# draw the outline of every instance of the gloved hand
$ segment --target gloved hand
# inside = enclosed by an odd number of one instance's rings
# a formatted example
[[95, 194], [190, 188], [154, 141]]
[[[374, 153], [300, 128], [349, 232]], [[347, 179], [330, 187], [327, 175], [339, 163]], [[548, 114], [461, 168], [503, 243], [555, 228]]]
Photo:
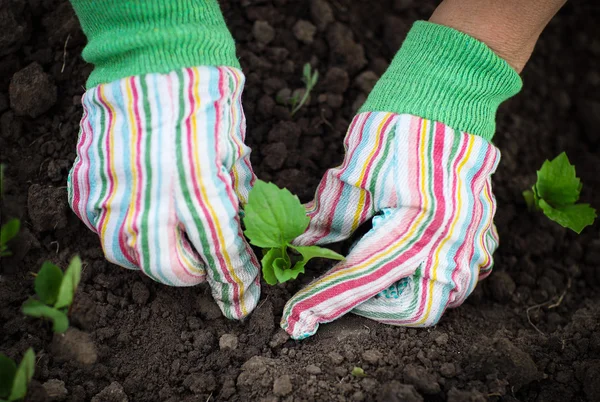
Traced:
[[244, 76], [238, 68], [233, 41], [225, 25], [216, 0], [209, 0], [199, 3], [187, 0], [137, 2], [133, 0], [72, 0], [89, 41], [83, 56], [96, 65], [83, 98], [84, 112], [77, 149], [77, 157], [68, 179], [69, 201], [74, 211], [90, 229], [99, 235], [107, 260], [126, 268], [139, 269], [156, 281], [173, 286], [191, 286], [207, 280], [217, 303], [227, 318], [242, 319], [254, 309], [260, 294], [258, 262], [242, 234], [238, 214], [240, 201], [245, 202], [254, 177], [249, 158], [250, 149], [244, 145], [245, 121], [241, 103]]
[[361, 224], [374, 216], [373, 227], [355, 246], [345, 260], [302, 290], [286, 303], [281, 325], [293, 338], [300, 339], [314, 334], [320, 324], [332, 321], [350, 311], [384, 323], [412, 326], [428, 326], [436, 323], [446, 308], [459, 306], [472, 291], [478, 280], [489, 274], [498, 240], [493, 221], [495, 207], [490, 178], [500, 160], [500, 152], [489, 142], [495, 129], [494, 119], [497, 105], [520, 90], [521, 81], [515, 71], [481, 42], [450, 28], [426, 22], [417, 22], [390, 66], [352, 122], [345, 139], [346, 156], [341, 166], [327, 171], [317, 190], [315, 200], [307, 206], [311, 222], [306, 232], [295, 241], [299, 245], [326, 244], [348, 238]]

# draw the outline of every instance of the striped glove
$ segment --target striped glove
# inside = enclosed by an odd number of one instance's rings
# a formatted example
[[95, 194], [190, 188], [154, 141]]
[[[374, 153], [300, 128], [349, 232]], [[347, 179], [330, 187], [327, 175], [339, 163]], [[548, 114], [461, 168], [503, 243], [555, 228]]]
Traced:
[[459, 306], [473, 290], [478, 280], [488, 275], [492, 267], [492, 254], [499, 243], [493, 221], [495, 202], [491, 190], [491, 177], [500, 159], [500, 153], [489, 141], [493, 134], [495, 112], [500, 102], [518, 92], [521, 83], [517, 73], [482, 43], [455, 30], [426, 22], [417, 22], [410, 32], [403, 46], [359, 113], [353, 120], [345, 139], [346, 156], [341, 166], [327, 171], [317, 190], [315, 200], [307, 206], [311, 221], [309, 229], [295, 241], [300, 245], [325, 244], [346, 239], [363, 223], [374, 216], [373, 227], [353, 248], [346, 259], [295, 295], [285, 306], [281, 326], [296, 340], [315, 334], [320, 323], [331, 322], [350, 311], [383, 323], [411, 326], [428, 326], [436, 324], [446, 308]]
[[191, 286], [208, 280], [213, 296], [226, 317], [238, 320], [248, 315], [255, 307], [260, 295], [258, 261], [243, 236], [238, 215], [240, 201], [245, 202], [254, 177], [249, 158], [250, 149], [244, 145], [245, 121], [240, 98], [245, 78], [238, 68], [233, 41], [225, 25], [215, 0], [199, 2], [185, 0], [140, 2], [127, 0], [72, 0], [89, 41], [83, 55], [96, 64], [83, 99], [84, 112], [77, 149], [77, 157], [68, 179], [69, 199], [72, 208], [84, 223], [99, 236], [106, 258], [111, 262], [130, 269], [140, 269], [155, 281], [174, 286]]

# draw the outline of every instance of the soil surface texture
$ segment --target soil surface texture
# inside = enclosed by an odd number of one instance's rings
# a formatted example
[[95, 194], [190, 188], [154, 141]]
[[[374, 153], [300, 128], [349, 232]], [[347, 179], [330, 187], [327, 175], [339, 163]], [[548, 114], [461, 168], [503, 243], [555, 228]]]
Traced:
[[[494, 178], [498, 209], [496, 220], [501, 239], [493, 275], [481, 283], [463, 306], [447, 313], [435, 328], [411, 329], [388, 326], [350, 315], [321, 328], [316, 336], [300, 342], [292, 341], [278, 327], [284, 302], [328, 265], [312, 263], [307, 274], [294, 283], [273, 287], [264, 285], [261, 304], [244, 324], [223, 319], [206, 286], [174, 289], [157, 284], [137, 272], [119, 268], [105, 262], [98, 238], [79, 221], [67, 206], [66, 178], [74, 159], [85, 81], [92, 68], [80, 56], [86, 39], [67, 0], [2, 0], [0, 10], [0, 160], [7, 165], [2, 221], [18, 216], [23, 223], [20, 235], [11, 245], [13, 256], [2, 260], [0, 271], [0, 351], [18, 359], [30, 345], [37, 353], [35, 377], [28, 396], [28, 401], [148, 401], [506, 401], [600, 401], [600, 225], [588, 228], [579, 236], [527, 210], [521, 193], [535, 182], [535, 172], [545, 160], [566, 151], [584, 184], [582, 200], [600, 207], [600, 37], [598, 27], [600, 8], [595, 0], [570, 2], [549, 25], [523, 74], [524, 90], [499, 109], [495, 142], [502, 152], [502, 161]], [[351, 119], [395, 53], [414, 20], [428, 18], [437, 2], [428, 0], [301, 0], [222, 0], [222, 7], [238, 48], [238, 54], [247, 78], [244, 99], [253, 165], [259, 177], [286, 187], [308, 202], [325, 170], [343, 159], [343, 137]], [[33, 275], [46, 259], [65, 267], [75, 253], [80, 254], [86, 266], [71, 314], [72, 327], [66, 335], [53, 336], [49, 324], [20, 315], [20, 306], [33, 292]], [[308, 104], [292, 118], [285, 100], [302, 86], [302, 66], [308, 61], [321, 75]], [[361, 367], [367, 376], [352, 376], [353, 367]]]

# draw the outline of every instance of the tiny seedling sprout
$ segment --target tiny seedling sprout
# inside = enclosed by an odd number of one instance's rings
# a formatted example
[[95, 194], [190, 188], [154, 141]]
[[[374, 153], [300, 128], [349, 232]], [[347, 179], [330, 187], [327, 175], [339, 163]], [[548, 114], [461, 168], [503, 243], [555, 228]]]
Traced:
[[21, 362], [18, 366], [13, 360], [0, 353], [0, 402], [10, 402], [23, 399], [26, 395], [28, 386], [33, 376], [35, 367], [35, 353], [30, 347], [25, 353]]
[[524, 191], [523, 195], [530, 210], [540, 210], [550, 219], [565, 227], [570, 229], [579, 234], [586, 226], [593, 224], [596, 217], [596, 211], [588, 204], [576, 203], [579, 199], [582, 186], [580, 179], [576, 176], [575, 166], [571, 165], [565, 151], [551, 161], [546, 160], [537, 172], [537, 181], [531, 189]]
[[[20, 229], [20, 220], [15, 218], [10, 220], [6, 223], [0, 227], [0, 257], [10, 256], [12, 254], [8, 248], [8, 242], [14, 238], [18, 233]], [[4, 173], [5, 165], [0, 164], [0, 199], [3, 195], [4, 185]]]
[[317, 69], [313, 72], [310, 64], [306, 63], [303, 68], [303, 76], [302, 80], [305, 84], [304, 92], [301, 98], [297, 95], [293, 96], [290, 100], [291, 108], [291, 116], [294, 116], [302, 107], [308, 99], [312, 90], [316, 84], [318, 80], [319, 75]]
[[53, 322], [53, 331], [56, 333], [65, 333], [69, 326], [68, 311], [73, 301], [75, 293], [81, 277], [81, 259], [76, 255], [71, 261], [67, 269], [64, 274], [60, 268], [49, 262], [45, 262], [35, 278], [34, 288], [38, 299], [30, 298], [22, 305], [22, 312], [26, 315], [35, 317], [48, 319]]
[[[262, 269], [264, 279], [269, 285], [273, 285], [295, 279], [300, 273], [304, 273], [305, 264], [311, 259], [317, 257], [343, 261], [343, 256], [331, 250], [315, 246], [295, 246], [290, 243], [305, 231], [310, 223], [304, 208], [297, 197], [293, 195], [286, 189], [280, 189], [275, 184], [257, 180], [249, 195], [248, 202], [244, 207], [244, 216], [243, 221], [246, 228], [244, 233], [253, 245], [263, 248]], [[288, 249], [292, 249], [299, 254], [298, 259], [288, 253]]]

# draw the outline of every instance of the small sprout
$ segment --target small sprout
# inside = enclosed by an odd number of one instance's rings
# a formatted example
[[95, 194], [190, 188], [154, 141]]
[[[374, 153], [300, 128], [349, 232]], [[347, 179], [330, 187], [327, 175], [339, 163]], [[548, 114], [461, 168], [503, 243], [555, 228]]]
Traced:
[[530, 210], [540, 210], [550, 219], [565, 227], [570, 229], [579, 234], [586, 226], [593, 224], [596, 217], [596, 210], [587, 204], [577, 204], [583, 184], [576, 175], [575, 167], [571, 165], [565, 151], [551, 161], [546, 160], [537, 172], [537, 181], [531, 190], [524, 191], [523, 195]]
[[317, 69], [313, 72], [310, 64], [306, 63], [303, 68], [303, 76], [302, 80], [305, 84], [305, 89], [301, 99], [297, 93], [290, 99], [291, 111], [291, 116], [294, 116], [302, 107], [308, 99], [312, 90], [316, 84], [318, 80], [319, 75]]
[[50, 319], [53, 323], [53, 331], [56, 333], [64, 333], [68, 329], [69, 321], [67, 314], [72, 302], [81, 277], [81, 259], [76, 255], [71, 261], [67, 269], [64, 274], [60, 268], [49, 262], [45, 262], [36, 277], [34, 285], [35, 291], [38, 299], [31, 298], [24, 303], [22, 307], [22, 312], [26, 315], [36, 317]]
[[[295, 246], [290, 243], [305, 231], [310, 221], [306, 214], [305, 210], [297, 197], [293, 195], [286, 189], [279, 189], [275, 184], [257, 180], [249, 195], [248, 202], [244, 207], [244, 216], [243, 221], [246, 228], [244, 233], [253, 245], [263, 248], [262, 269], [264, 279], [269, 285], [273, 285], [295, 279], [300, 273], [304, 273], [305, 264], [311, 259], [316, 257], [337, 260], [344, 260], [343, 256], [331, 250], [315, 246]], [[297, 252], [298, 256], [288, 254], [288, 247]]]
[[359, 367], [354, 367], [351, 372], [352, 376], [357, 377], [365, 377], [367, 376], [363, 369]]
[[0, 257], [9, 256], [12, 254], [8, 248], [8, 242], [16, 237], [20, 229], [20, 220], [15, 218], [10, 220], [0, 228]]
[[17, 368], [15, 362], [0, 352], [0, 401], [16, 401], [24, 398], [27, 392], [28, 386], [33, 376], [35, 367], [35, 353], [30, 347], [25, 353], [21, 362]]

